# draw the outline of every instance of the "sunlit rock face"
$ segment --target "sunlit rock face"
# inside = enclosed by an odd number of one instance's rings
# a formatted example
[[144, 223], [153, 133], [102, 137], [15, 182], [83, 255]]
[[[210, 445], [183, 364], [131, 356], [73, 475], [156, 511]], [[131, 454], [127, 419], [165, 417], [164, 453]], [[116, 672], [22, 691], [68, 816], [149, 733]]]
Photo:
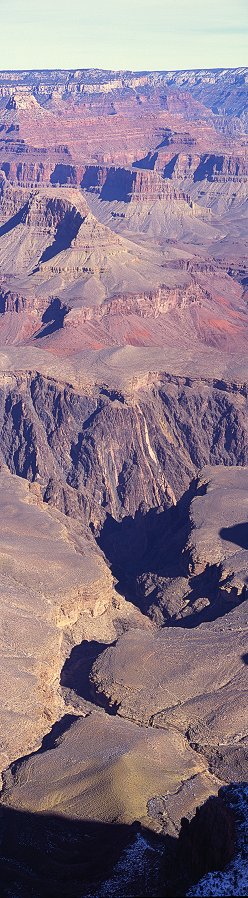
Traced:
[[0, 624], [0, 766], [2, 785], [0, 804], [0, 871], [2, 898], [80, 898], [206, 894], [247, 894], [244, 846], [247, 754], [247, 592], [248, 569], [247, 296], [247, 70], [133, 73], [92, 70], [0, 73]]

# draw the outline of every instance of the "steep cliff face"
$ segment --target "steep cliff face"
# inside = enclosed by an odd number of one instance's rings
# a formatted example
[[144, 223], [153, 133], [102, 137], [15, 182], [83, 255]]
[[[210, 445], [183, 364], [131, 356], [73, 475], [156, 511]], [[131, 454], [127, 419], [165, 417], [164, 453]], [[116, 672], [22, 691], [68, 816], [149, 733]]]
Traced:
[[[34, 228], [38, 229], [44, 228], [48, 233], [54, 232], [68, 214], [74, 215], [79, 211], [75, 208], [73, 193], [70, 197], [67, 190], [66, 195], [61, 195], [56, 196], [55, 192], [48, 189], [46, 192], [38, 191], [31, 192], [29, 189], [15, 188], [9, 183], [4, 173], [0, 177], [1, 219], [4, 223], [12, 216], [19, 216], [19, 218], [13, 219], [8, 226], [9, 231], [17, 225], [22, 223]], [[82, 196], [80, 199], [80, 207], [86, 211], [87, 207]], [[66, 217], [65, 225], [65, 229], [68, 229], [68, 221]]]
[[[68, 163], [68, 150], [66, 153], [66, 147], [60, 146], [53, 148], [53, 152], [54, 160], [52, 160], [45, 147], [40, 149], [29, 147], [25, 147], [25, 159], [20, 159], [20, 147], [13, 143], [8, 148], [8, 152], [3, 153], [3, 157], [0, 167], [10, 184], [26, 188], [33, 188], [41, 186], [58, 185], [75, 185], [80, 182], [80, 177], [77, 178], [75, 167]], [[22, 151], [24, 154], [24, 147]]]
[[0, 291], [0, 312], [3, 314], [9, 312], [17, 312], [19, 313], [29, 306], [33, 309], [33, 301], [28, 302], [28, 298], [23, 296], [17, 292], [4, 289]]
[[[59, 197], [60, 198], [36, 195], [30, 198], [25, 222], [28, 226], [38, 228], [44, 227], [49, 231], [56, 231], [63, 221], [65, 233], [70, 231], [70, 220], [68, 216], [69, 214], [73, 220], [73, 216], [77, 216], [77, 211], [73, 204]], [[79, 219], [78, 228], [79, 228], [82, 218]], [[67, 237], [70, 238], [70, 232]]]
[[248, 175], [248, 163], [246, 159], [236, 156], [219, 155], [221, 156], [213, 155], [205, 155], [201, 157], [199, 165], [194, 173], [194, 180], [204, 180], [204, 178], [210, 181], [223, 181], [227, 180], [234, 181], [243, 181], [247, 179]]
[[[193, 627], [200, 623], [214, 620], [222, 616], [247, 599], [246, 568], [247, 541], [245, 520], [246, 504], [247, 469], [239, 466], [217, 466], [204, 468], [203, 473], [191, 483], [189, 488], [176, 505], [164, 510], [138, 511], [133, 518], [127, 516], [119, 523], [108, 516], [102, 528], [99, 542], [112, 567], [122, 593], [132, 596], [138, 607], [158, 625]], [[238, 549], [234, 549], [232, 538], [236, 539]], [[226, 486], [228, 482], [228, 505], [226, 498]]]
[[[100, 192], [102, 199], [126, 201], [133, 195], [145, 194], [170, 197], [169, 187], [160, 179], [181, 180], [190, 178], [194, 181], [226, 181], [244, 183], [248, 176], [248, 166], [244, 156], [237, 156], [210, 154], [197, 154], [194, 150], [194, 141], [189, 139], [183, 146], [173, 142], [169, 151], [166, 144], [165, 148], [155, 152], [134, 163], [132, 168], [117, 166], [72, 164], [61, 147], [60, 160], [54, 164], [44, 155], [44, 161], [36, 159], [33, 151], [33, 159], [22, 161], [16, 160], [2, 161], [1, 168], [10, 183], [21, 187], [34, 188], [43, 185], [66, 186], [77, 187], [81, 185], [83, 189]], [[11, 152], [14, 153], [18, 150], [12, 144]], [[55, 158], [59, 148], [54, 150]], [[171, 195], [176, 196], [176, 190]]]
[[[219, 846], [224, 836], [226, 839], [227, 854], [225, 848], [222, 858], [219, 863], [213, 863], [211, 872], [206, 874], [195, 886], [188, 891], [188, 896], [217, 896], [221, 894], [238, 896], [247, 894], [247, 867], [248, 863], [247, 838], [248, 817], [247, 813], [248, 807], [248, 788], [246, 783], [230, 786], [222, 790], [225, 803], [225, 816], [229, 811], [229, 826], [226, 818], [224, 827], [219, 829], [220, 841], [218, 837]], [[196, 857], [195, 849], [197, 844], [196, 825], [192, 830], [186, 825], [183, 832], [187, 839], [182, 838], [182, 846], [184, 842], [190, 846], [193, 864]], [[228, 858], [228, 850], [232, 846], [230, 837], [233, 827], [230, 817], [231, 813], [235, 828], [235, 855], [223, 870], [223, 860]], [[212, 830], [216, 835], [216, 826]], [[198, 814], [198, 822], [201, 815]], [[208, 810], [206, 805], [207, 815]]]
[[169, 153], [164, 151], [160, 153], [157, 166], [162, 172], [164, 177], [174, 180], [190, 179], [194, 182], [203, 180], [222, 182], [226, 181], [243, 183], [247, 180], [248, 174], [248, 166], [247, 161], [244, 156], [233, 156], [222, 154], [203, 154], [199, 155], [193, 152], [188, 153], [180, 151], [175, 146], [174, 153]]
[[[247, 790], [241, 786], [245, 768], [246, 740], [245, 739], [246, 708], [245, 695], [246, 678], [247, 602], [226, 613], [220, 620], [191, 629], [160, 629], [150, 625], [145, 618], [137, 618], [131, 605], [120, 609], [117, 594], [112, 589], [111, 576], [91, 537], [68, 517], [45, 507], [37, 487], [6, 473], [0, 476], [0, 491], [5, 514], [0, 528], [0, 560], [9, 594], [6, 608], [6, 592], [0, 598], [5, 629], [3, 646], [6, 677], [6, 647], [15, 666], [8, 665], [7, 674], [18, 688], [18, 714], [23, 706], [29, 709], [29, 725], [38, 687], [42, 716], [36, 731], [27, 727], [21, 741], [16, 740], [16, 728], [11, 745], [4, 743], [7, 758], [11, 758], [16, 746], [38, 748], [47, 712], [61, 714], [65, 702], [68, 713], [55, 723], [43, 741], [41, 749], [17, 760], [4, 771], [1, 795], [0, 870], [3, 895], [7, 898], [10, 884], [26, 898], [27, 890], [45, 898], [48, 894], [76, 898], [83, 893], [90, 898], [122, 897], [124, 881], [127, 895], [183, 895], [199, 877], [230, 863], [224, 874], [209, 875], [191, 894], [211, 894], [215, 884], [230, 882], [235, 888], [239, 865], [245, 876], [244, 813]], [[191, 495], [191, 514], [194, 521], [192, 553], [196, 545], [199, 560], [204, 550], [218, 554], [227, 536], [215, 533], [223, 517], [232, 529], [246, 502], [247, 469], [206, 468], [198, 482], [198, 492]], [[241, 787], [222, 790], [216, 797], [223, 780], [240, 779]], [[247, 556], [238, 543], [243, 577], [247, 576]], [[209, 539], [212, 507], [216, 513], [212, 544]], [[35, 565], [35, 588], [30, 590], [30, 569]], [[37, 645], [42, 644], [42, 665], [37, 665]], [[112, 602], [112, 615], [106, 628], [106, 613]], [[67, 659], [57, 683], [63, 652]], [[10, 483], [12, 503], [9, 505], [6, 481]], [[27, 685], [32, 671], [32, 690], [30, 699]], [[233, 552], [234, 537], [230, 534], [229, 552]], [[17, 529], [19, 514], [22, 519], [22, 530]], [[21, 672], [16, 685], [16, 664]], [[245, 709], [240, 723], [240, 708]]]
[[3, 784], [0, 802], [0, 863], [1, 897], [34, 895], [38, 898], [103, 898], [107, 896], [180, 894], [213, 865], [228, 861], [234, 848], [232, 821], [218, 799], [194, 814], [225, 782], [244, 781], [247, 757], [247, 510], [248, 448], [246, 212], [248, 171], [245, 147], [247, 72], [243, 69], [211, 72], [107, 72], [86, 70], [0, 73], [0, 631], [0, 768]]
[[22, 210], [28, 199], [28, 193], [23, 193], [19, 188], [14, 188], [9, 184], [4, 171], [0, 173], [0, 187], [1, 209], [1, 221], [4, 221], [20, 212], [20, 220], [23, 213], [19, 211]]
[[132, 169], [116, 167], [86, 166], [81, 183], [82, 188], [99, 193], [102, 200], [110, 201], [131, 202], [133, 199], [146, 201], [158, 199], [177, 200], [184, 199], [190, 202], [190, 198], [177, 188], [170, 185], [162, 176], [159, 171], [152, 171], [150, 165], [146, 168], [144, 160], [144, 169], [140, 163], [139, 170], [134, 168]]
[[[229, 803], [232, 789], [221, 789], [218, 796], [211, 796], [204, 805], [197, 809], [195, 817], [190, 821], [186, 818], [182, 818], [182, 825], [175, 854], [175, 866], [178, 878], [176, 894], [199, 894], [197, 888], [189, 891], [189, 887], [201, 877], [210, 870], [216, 871], [222, 870], [233, 858], [235, 851], [237, 817]], [[166, 895], [170, 895], [169, 886], [174, 891], [172, 878], [169, 869], [169, 864], [165, 862], [165, 878], [167, 882]], [[221, 883], [221, 874], [215, 874]], [[206, 892], [203, 894], [216, 894], [210, 892]], [[210, 882], [212, 878], [210, 874], [209, 878]]]
[[39, 486], [11, 475], [6, 467], [1, 465], [0, 476], [0, 491], [2, 518], [0, 533], [0, 558], [1, 580], [0, 596], [1, 614], [0, 659], [1, 678], [0, 689], [2, 709], [0, 731], [0, 779], [4, 768], [17, 757], [39, 747], [47, 729], [65, 713], [65, 706], [59, 685], [61, 668], [73, 642], [81, 639], [87, 617], [100, 615], [112, 606], [113, 584], [110, 572], [88, 531], [43, 503]]
[[149, 507], [169, 505], [178, 499], [198, 469], [206, 463], [243, 465], [247, 463], [247, 400], [245, 391], [234, 386], [183, 380], [167, 376], [148, 390], [142, 390], [126, 395], [103, 388], [85, 396], [77, 394], [68, 386], [63, 386], [40, 375], [16, 378], [11, 386], [1, 387], [1, 452], [11, 471], [32, 480], [41, 479], [46, 499], [52, 501], [64, 510], [67, 502], [79, 503], [86, 517], [97, 529], [108, 513], [120, 520], [124, 514], [134, 514], [143, 503]]

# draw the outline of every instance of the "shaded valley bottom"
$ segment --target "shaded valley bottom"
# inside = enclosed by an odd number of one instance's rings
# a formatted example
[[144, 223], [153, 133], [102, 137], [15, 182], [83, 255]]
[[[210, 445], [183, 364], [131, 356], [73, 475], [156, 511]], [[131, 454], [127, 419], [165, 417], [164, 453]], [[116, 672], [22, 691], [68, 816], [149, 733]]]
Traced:
[[[54, 673], [61, 702], [49, 732], [40, 740], [41, 748], [9, 764], [4, 771], [0, 807], [0, 898], [151, 898], [205, 894], [246, 894], [239, 890], [239, 865], [244, 864], [244, 811], [248, 795], [244, 781], [247, 759], [245, 708], [247, 676], [247, 530], [245, 524], [248, 468], [219, 466], [204, 469], [174, 508], [134, 515], [117, 524], [109, 514], [100, 536], [100, 545], [119, 582], [119, 591], [106, 592], [108, 603], [94, 617], [95, 599], [106, 580], [99, 580], [100, 562], [108, 584], [109, 569], [89, 530], [83, 554], [68, 555], [69, 571], [80, 563], [85, 578], [87, 551], [99, 552], [97, 572], [91, 570], [83, 612], [89, 630], [66, 631], [65, 650]], [[1, 471], [3, 520], [2, 555], [11, 542], [13, 519], [8, 519], [9, 495], [15, 499], [25, 545], [25, 576], [28, 562], [26, 547], [32, 545], [31, 570], [39, 549], [30, 533], [37, 532], [45, 547], [41, 555], [39, 605], [44, 584], [43, 558], [46, 554], [49, 583], [57, 559], [65, 558], [66, 542], [60, 543], [54, 510], [40, 500], [40, 507], [32, 501], [32, 489], [6, 470]], [[17, 625], [14, 615], [10, 636], [14, 672], [19, 683], [23, 667], [30, 671], [30, 644], [23, 659], [16, 643]], [[217, 885], [201, 885], [202, 877], [230, 876], [220, 893]], [[65, 533], [79, 537], [72, 521], [58, 513]], [[120, 586], [131, 591], [136, 604], [125, 601], [119, 608]], [[56, 536], [52, 544], [61, 547], [61, 554], [49, 556], [52, 525]], [[15, 598], [12, 565], [9, 576], [9, 593], [15, 609]], [[21, 729], [25, 710], [25, 694], [22, 688], [20, 703]], [[80, 579], [76, 581], [76, 600], [82, 608]], [[53, 643], [45, 660], [50, 674]], [[20, 596], [27, 601], [26, 579]], [[5, 641], [3, 651], [5, 677], [7, 669]], [[75, 645], [75, 640], [84, 632], [86, 637]], [[49, 602], [44, 611], [46, 625]]]
[[210, 797], [190, 822], [184, 818], [178, 839], [168, 836], [157, 836], [136, 823], [130, 826], [72, 819], [45, 813], [29, 813], [2, 806], [0, 811], [1, 845], [0, 873], [2, 898], [13, 898], [18, 895], [22, 898], [72, 898], [106, 896], [123, 896], [178, 896], [186, 894], [191, 885], [211, 870], [221, 870], [230, 862], [234, 854], [236, 841], [235, 823], [237, 818], [230, 800], [235, 790], [241, 793], [243, 786], [221, 789], [218, 797]]

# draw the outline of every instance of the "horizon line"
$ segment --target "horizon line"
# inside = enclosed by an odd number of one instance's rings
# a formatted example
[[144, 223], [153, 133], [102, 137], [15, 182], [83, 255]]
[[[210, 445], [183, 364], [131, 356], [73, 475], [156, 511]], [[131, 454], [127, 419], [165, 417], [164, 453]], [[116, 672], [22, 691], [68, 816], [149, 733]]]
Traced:
[[206, 67], [181, 68], [157, 69], [128, 69], [122, 68], [118, 69], [114, 68], [99, 68], [96, 66], [90, 66], [82, 68], [79, 66], [61, 68], [63, 67], [54, 67], [41, 68], [37, 67], [27, 68], [6, 68], [0, 69], [0, 73], [31, 73], [35, 71], [38, 72], [64, 72], [62, 73], [80, 71], [84, 72], [89, 71], [97, 71], [105, 73], [113, 72], [114, 73], [127, 73], [140, 75], [145, 74], [165, 74], [181, 72], [205, 72], [210, 71], [214, 72], [227, 71], [236, 71], [240, 69], [248, 70], [248, 65], [224, 66], [225, 65], [216, 67], [212, 66]]

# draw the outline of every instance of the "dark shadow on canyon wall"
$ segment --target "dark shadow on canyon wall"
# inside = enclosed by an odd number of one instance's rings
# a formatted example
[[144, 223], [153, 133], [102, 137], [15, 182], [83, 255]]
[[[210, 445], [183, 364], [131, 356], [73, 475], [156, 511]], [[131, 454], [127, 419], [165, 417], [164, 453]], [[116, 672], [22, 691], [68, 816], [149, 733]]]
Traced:
[[67, 690], [72, 690], [79, 696], [87, 701], [94, 701], [94, 696], [90, 681], [90, 675], [92, 667], [94, 663], [102, 652], [110, 646], [106, 643], [101, 643], [93, 640], [91, 641], [84, 640], [73, 648], [69, 657], [65, 662], [61, 672], [60, 682], [61, 686]]
[[116, 169], [114, 168], [110, 168], [107, 174], [106, 180], [101, 189], [100, 197], [102, 201], [118, 201], [128, 203], [131, 199], [131, 195], [132, 187], [135, 176], [131, 171], [123, 168]]
[[[111, 565], [114, 576], [121, 580], [125, 577], [154, 569], [160, 564], [161, 569], [165, 566], [168, 559], [168, 544], [173, 535], [175, 524], [180, 512], [179, 503], [176, 508], [161, 509], [153, 508], [146, 512], [143, 508], [139, 509], [134, 516], [127, 515], [119, 522], [108, 513], [102, 528], [98, 543]], [[170, 560], [172, 576], [177, 576], [179, 572], [179, 563], [178, 554], [174, 556], [170, 555]]]
[[13, 229], [21, 223], [24, 223], [26, 216], [28, 212], [28, 203], [27, 203], [6, 222], [0, 227], [0, 238], [13, 230]]
[[175, 154], [171, 159], [165, 166], [163, 172], [163, 177], [166, 178], [171, 178], [172, 175], [177, 161], [178, 159], [178, 155], [180, 154]]
[[49, 305], [45, 311], [42, 317], [42, 321], [43, 327], [41, 331], [35, 335], [35, 339], [40, 339], [49, 335], [62, 328], [65, 316], [67, 315], [69, 310], [66, 306], [62, 305], [61, 301], [57, 297], [51, 300]]
[[50, 177], [50, 181], [52, 185], [60, 185], [58, 186], [72, 185], [76, 186], [77, 182], [77, 176], [75, 166], [69, 164], [61, 163], [57, 163]]
[[219, 531], [219, 535], [222, 539], [232, 543], [243, 549], [248, 550], [248, 522], [244, 522], [237, 524], [230, 527], [224, 527]]
[[83, 220], [81, 215], [78, 211], [73, 212], [69, 210], [65, 212], [62, 221], [58, 224], [53, 243], [45, 249], [39, 261], [39, 264], [49, 261], [61, 252], [70, 248], [72, 242], [76, 237]]
[[[157, 161], [158, 156], [158, 152], [154, 152], [153, 155], [150, 151], [146, 156], [140, 159], [133, 162], [132, 165], [133, 168], [136, 168], [148, 170], [154, 170], [156, 161]], [[159, 145], [160, 146], [163, 144]]]
[[[21, 765], [31, 758], [56, 748], [58, 740], [63, 736], [78, 719], [78, 715], [69, 713], [66, 714], [52, 725], [51, 729], [43, 738], [40, 748], [26, 755], [24, 755], [12, 762], [11, 767], [12, 774], [15, 776]], [[1, 809], [1, 798], [0, 800], [0, 811]]]
[[88, 165], [83, 175], [80, 185], [82, 189], [90, 190], [93, 186], [95, 188], [99, 187], [99, 165]]
[[[1, 898], [8, 898], [16, 892], [21, 898], [75, 898], [90, 895], [99, 896], [99, 884], [110, 877], [114, 866], [118, 861], [123, 851], [133, 844], [140, 828], [139, 824], [131, 826], [107, 824], [96, 821], [83, 821], [50, 814], [38, 814], [2, 807], [0, 811], [0, 864]], [[135, 891], [128, 893], [140, 895], [153, 894], [142, 890], [142, 885], [137, 891], [135, 882]], [[149, 837], [149, 842], [153, 844], [157, 840]]]
[[[241, 595], [226, 596], [224, 589], [220, 589], [221, 568], [218, 564], [206, 564], [205, 569], [198, 575], [190, 573], [187, 541], [190, 530], [189, 515], [189, 507], [195, 492], [195, 482], [190, 487], [175, 506], [165, 509], [152, 508], [147, 512], [142, 508], [137, 511], [134, 517], [128, 515], [119, 522], [108, 514], [97, 541], [109, 563], [113, 574], [117, 581], [117, 591], [134, 604], [144, 613], [152, 617], [159, 625], [174, 626], [189, 629], [217, 619], [225, 615], [236, 606], [247, 599], [247, 589], [245, 584]], [[181, 578], [185, 578], [185, 598], [188, 602], [188, 614], [180, 617], [180, 608], [173, 614], [167, 610], [169, 584], [174, 580], [176, 590], [178, 578], [179, 590]], [[245, 545], [248, 540], [248, 525], [242, 525], [232, 528], [222, 528], [220, 534], [223, 538], [237, 540], [239, 545]]]
[[212, 154], [204, 154], [197, 168], [194, 173], [194, 182], [205, 180], [203, 179], [211, 180], [214, 170], [218, 173], [220, 172], [223, 164], [223, 156], [216, 156]]
[[164, 135], [160, 143], [158, 144], [156, 149], [159, 149], [169, 145], [172, 141], [173, 137], [171, 129], [169, 127], [164, 129]]
[[35, 813], [0, 805], [0, 864], [1, 898], [8, 898], [17, 893], [19, 898], [98, 898], [106, 894], [110, 898], [140, 898], [162, 896], [184, 896], [190, 886], [211, 870], [221, 870], [232, 859], [235, 849], [235, 823], [233, 813], [223, 800], [221, 789], [218, 797], [210, 797], [198, 811], [192, 821], [182, 819], [182, 827], [178, 839], [167, 835], [156, 835], [136, 822], [131, 825], [112, 824], [91, 820], [82, 820], [49, 813]]

